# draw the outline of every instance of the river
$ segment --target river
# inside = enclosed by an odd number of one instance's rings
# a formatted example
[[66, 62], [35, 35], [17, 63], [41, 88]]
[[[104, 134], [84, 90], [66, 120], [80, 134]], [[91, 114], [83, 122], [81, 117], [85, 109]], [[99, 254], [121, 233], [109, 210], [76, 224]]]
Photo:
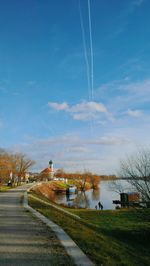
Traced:
[[129, 189], [129, 184], [124, 180], [120, 180], [116, 182], [117, 186], [114, 187], [112, 181], [101, 181], [99, 184], [98, 189], [95, 190], [91, 189], [87, 191], [83, 192], [78, 192], [77, 194], [73, 194], [69, 195], [63, 194], [60, 193], [55, 195], [54, 201], [59, 204], [63, 204], [69, 207], [77, 207], [93, 209], [99, 209], [98, 202], [100, 202], [103, 206], [103, 210], [111, 210], [115, 209], [116, 205], [111, 201], [116, 200], [120, 200], [120, 196], [119, 191], [122, 192], [127, 191], [131, 191], [130, 187]]

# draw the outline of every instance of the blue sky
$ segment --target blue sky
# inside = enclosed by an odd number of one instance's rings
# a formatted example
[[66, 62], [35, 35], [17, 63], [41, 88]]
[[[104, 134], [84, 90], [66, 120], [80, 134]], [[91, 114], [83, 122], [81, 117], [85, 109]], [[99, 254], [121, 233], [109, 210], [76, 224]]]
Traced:
[[[97, 0], [54, 0], [37, 0], [15, 1], [6, 0], [0, 2], [0, 147], [16, 152], [22, 152], [37, 162], [33, 170], [41, 170], [48, 165], [48, 160], [53, 159], [55, 168], [63, 168], [67, 171], [80, 171], [89, 170], [96, 173], [116, 173], [118, 168], [120, 159], [141, 147], [149, 147], [150, 143], [149, 133], [150, 129], [150, 21], [149, 13], [150, 1], [146, 0], [107, 0], [103, 1]], [[90, 3], [92, 50], [91, 50], [88, 3]], [[88, 79], [92, 80], [91, 59], [93, 55], [93, 86], [88, 84]], [[86, 51], [83, 41], [85, 37]]]

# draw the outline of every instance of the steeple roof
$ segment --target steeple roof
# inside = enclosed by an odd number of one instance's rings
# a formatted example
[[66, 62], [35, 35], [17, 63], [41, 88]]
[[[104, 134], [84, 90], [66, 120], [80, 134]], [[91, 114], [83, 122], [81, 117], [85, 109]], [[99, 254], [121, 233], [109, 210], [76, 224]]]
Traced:
[[48, 168], [45, 168], [45, 169], [41, 171], [41, 173], [48, 174], [52, 172], [52, 170], [49, 166]]

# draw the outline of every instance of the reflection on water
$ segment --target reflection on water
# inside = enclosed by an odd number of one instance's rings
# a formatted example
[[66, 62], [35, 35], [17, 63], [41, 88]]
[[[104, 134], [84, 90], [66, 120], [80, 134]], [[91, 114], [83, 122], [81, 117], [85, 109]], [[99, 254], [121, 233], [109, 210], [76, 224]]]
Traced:
[[74, 201], [76, 197], [76, 194], [66, 194], [66, 198], [67, 202]]
[[75, 207], [90, 208], [90, 199], [88, 198], [88, 194], [86, 192], [82, 191], [78, 193], [74, 201], [74, 205]]
[[[112, 181], [101, 181], [99, 184], [99, 185], [98, 189], [95, 190], [91, 189], [87, 191], [83, 192], [80, 191], [76, 194], [72, 194], [68, 195], [64, 194], [55, 194], [55, 198], [52, 200], [59, 204], [63, 204], [69, 207], [77, 207], [93, 209], [97, 206], [97, 209], [99, 209], [98, 204], [99, 200], [103, 206], [104, 211], [105, 210], [110, 209], [115, 209], [115, 205], [111, 202], [114, 200], [119, 200], [120, 198], [119, 191], [113, 191], [116, 189], [112, 189], [110, 184], [111, 184]], [[126, 181], [122, 180], [121, 181], [117, 181], [117, 182], [121, 183], [124, 189], [125, 191], [128, 183]]]
[[93, 189], [92, 191], [92, 195], [90, 196], [92, 196], [92, 200], [95, 201], [99, 201], [100, 197], [100, 184], [99, 187], [97, 189]]

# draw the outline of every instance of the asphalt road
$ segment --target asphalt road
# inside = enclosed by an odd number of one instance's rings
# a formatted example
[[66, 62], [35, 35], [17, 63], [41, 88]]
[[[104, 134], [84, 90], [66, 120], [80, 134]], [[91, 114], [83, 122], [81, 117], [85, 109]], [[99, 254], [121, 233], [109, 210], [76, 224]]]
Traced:
[[37, 219], [33, 217], [31, 213], [24, 209], [22, 205], [23, 195], [26, 187], [21, 187], [0, 194], [0, 266], [26, 266], [24, 265], [32, 266], [36, 265], [37, 266], [66, 265], [64, 266], [73, 265], [71, 260], [64, 249], [61, 245], [59, 241], [51, 230], [45, 225]]

